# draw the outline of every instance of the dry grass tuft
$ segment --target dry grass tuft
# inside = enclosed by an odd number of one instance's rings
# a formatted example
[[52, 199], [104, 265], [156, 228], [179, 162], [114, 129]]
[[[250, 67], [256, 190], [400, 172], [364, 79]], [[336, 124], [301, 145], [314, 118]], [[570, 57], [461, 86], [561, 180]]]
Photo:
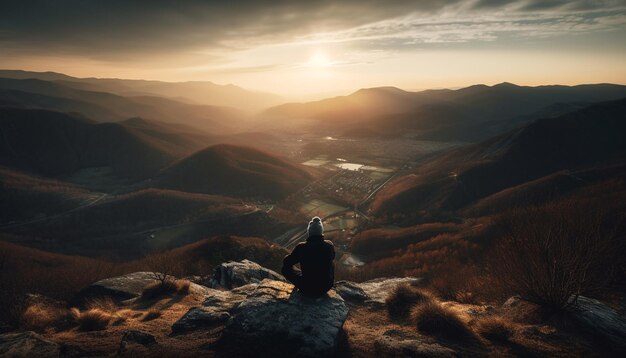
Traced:
[[89, 300], [86, 304], [86, 309], [97, 309], [101, 310], [105, 312], [112, 313], [117, 310], [117, 305], [112, 298], [108, 297], [103, 297], [101, 298], [94, 298]]
[[455, 312], [435, 301], [429, 301], [417, 306], [413, 313], [413, 317], [415, 321], [418, 330], [425, 334], [432, 335], [454, 341], [475, 341], [476, 337], [466, 324]]
[[109, 323], [112, 319], [112, 315], [107, 312], [97, 308], [89, 309], [85, 311], [81, 312], [78, 308], [72, 308], [70, 311], [70, 315], [78, 325], [78, 329], [81, 331], [93, 331], [106, 329]]
[[191, 282], [187, 280], [178, 280], [176, 284], [177, 284], [177, 293], [180, 295], [187, 295], [189, 292], [191, 284]]
[[496, 316], [491, 316], [482, 318], [477, 322], [476, 327], [476, 331], [482, 336], [492, 341], [504, 342], [508, 341], [515, 331], [515, 327], [513, 323], [509, 321], [502, 317]]
[[52, 327], [57, 326], [67, 318], [67, 310], [52, 306], [35, 304], [28, 307], [26, 309], [22, 315], [20, 321], [20, 327], [24, 329], [40, 332]]
[[389, 316], [395, 319], [404, 319], [408, 317], [413, 306], [416, 304], [428, 302], [435, 300], [434, 296], [431, 292], [406, 285], [400, 285], [394, 289], [392, 293], [386, 298], [386, 303]]
[[133, 313], [133, 311], [129, 309], [123, 309], [118, 311], [117, 311], [113, 314], [112, 321], [113, 319], [112, 324], [115, 325], [120, 325], [124, 323], [130, 318], [132, 317]]
[[178, 294], [184, 295], [188, 294], [191, 283], [186, 280], [180, 280], [168, 279], [163, 281], [156, 281], [145, 286], [142, 293], [141, 298], [144, 300], [150, 300], [158, 298], [169, 295]]
[[150, 309], [150, 310], [146, 312], [146, 313], [142, 319], [142, 321], [150, 321], [158, 318], [161, 317], [162, 313], [160, 310], [156, 309]]

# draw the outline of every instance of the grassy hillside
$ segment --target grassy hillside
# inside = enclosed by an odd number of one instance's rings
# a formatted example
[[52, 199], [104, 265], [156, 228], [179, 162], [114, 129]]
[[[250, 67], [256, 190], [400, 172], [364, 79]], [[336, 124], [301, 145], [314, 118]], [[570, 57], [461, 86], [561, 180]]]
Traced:
[[69, 174], [81, 169], [91, 167], [111, 167], [118, 176], [126, 178], [140, 178], [152, 174], [176, 158], [169, 147], [162, 147], [156, 141], [139, 134], [133, 129], [126, 126], [114, 123], [97, 124], [78, 116], [49, 111], [4, 108], [0, 110], [0, 164], [26, 170], [45, 175], [55, 176]]
[[302, 187], [312, 180], [311, 175], [302, 167], [264, 152], [249, 147], [221, 144], [204, 149], [174, 163], [163, 171], [160, 176], [160, 181], [163, 186], [183, 191], [217, 194], [239, 197], [250, 197], [270, 199], [276, 199], [284, 197]]
[[97, 195], [74, 185], [54, 180], [30, 175], [0, 166], [0, 200], [1, 204], [0, 209], [0, 225], [16, 221], [31, 219], [41, 216], [47, 216], [73, 209], [91, 200]]
[[376, 213], [394, 213], [425, 210], [434, 212], [460, 209], [475, 201], [500, 191], [565, 169], [578, 170], [591, 166], [598, 166], [624, 162], [626, 158], [626, 146], [621, 135], [626, 129], [626, 99], [596, 105], [558, 117], [539, 120], [519, 129], [481, 143], [453, 150], [422, 163], [414, 173], [401, 177], [393, 182], [378, 194], [371, 208]]

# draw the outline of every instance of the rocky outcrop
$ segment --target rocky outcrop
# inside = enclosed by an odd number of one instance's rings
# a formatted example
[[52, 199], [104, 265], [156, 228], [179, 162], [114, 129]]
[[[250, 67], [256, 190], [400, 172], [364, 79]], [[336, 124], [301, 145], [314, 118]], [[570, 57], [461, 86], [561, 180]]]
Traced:
[[595, 336], [605, 341], [614, 350], [622, 353], [626, 352], [626, 319], [613, 309], [599, 301], [587, 297], [579, 296], [574, 304], [568, 308], [569, 314], [579, 323], [580, 327]]
[[0, 335], [0, 357], [12, 358], [13, 357], [40, 357], [44, 358], [51, 357], [59, 357], [60, 353], [60, 346], [56, 343], [52, 342], [33, 332], [27, 331], [29, 332], [13, 333], [9, 333]]
[[196, 307], [190, 309], [185, 315], [172, 325], [172, 334], [182, 334], [194, 330], [223, 324], [231, 317], [228, 311], [216, 309], [212, 307]]
[[173, 324], [172, 329], [172, 334], [180, 334], [194, 330], [213, 326], [223, 324], [230, 318], [230, 310], [241, 303], [246, 298], [246, 294], [256, 289], [257, 284], [251, 284], [229, 291], [225, 291], [207, 288], [205, 299], [201, 307], [192, 307], [186, 314]]
[[343, 324], [347, 317], [348, 311], [343, 299], [335, 292], [331, 290], [327, 295], [319, 298], [309, 298], [294, 290], [292, 285], [284, 282], [265, 279], [231, 311], [231, 316], [226, 325], [224, 333], [224, 341], [240, 349], [237, 353], [241, 355], [319, 357], [330, 356], [335, 351]]
[[[92, 298], [103, 297], [109, 297], [118, 302], [124, 301], [137, 298], [141, 295], [145, 286], [156, 281], [157, 274], [153, 272], [135, 272], [126, 275], [104, 279], [96, 282], [79, 292], [73, 300], [72, 304], [81, 305], [88, 300]], [[190, 284], [189, 293], [197, 295], [208, 295], [210, 292], [208, 288], [204, 286], [193, 283]]]
[[146, 285], [155, 281], [155, 274], [152, 272], [137, 272], [117, 277], [109, 278], [98, 281], [92, 284], [80, 292], [74, 300], [81, 303], [90, 298], [99, 297], [109, 297], [118, 302], [134, 298], [139, 297]]
[[359, 303], [361, 302], [375, 304], [384, 304], [387, 297], [397, 286], [405, 284], [414, 285], [421, 283], [421, 278], [408, 277], [402, 278], [383, 278], [375, 279], [359, 283], [348, 281], [338, 281], [335, 285], [335, 289], [345, 300]]
[[229, 289], [253, 283], [258, 283], [265, 279], [269, 279], [273, 280], [287, 282], [283, 276], [252, 261], [245, 259], [241, 261], [232, 261], [221, 264], [215, 268], [213, 276], [207, 283], [206, 285], [213, 288], [222, 288]]

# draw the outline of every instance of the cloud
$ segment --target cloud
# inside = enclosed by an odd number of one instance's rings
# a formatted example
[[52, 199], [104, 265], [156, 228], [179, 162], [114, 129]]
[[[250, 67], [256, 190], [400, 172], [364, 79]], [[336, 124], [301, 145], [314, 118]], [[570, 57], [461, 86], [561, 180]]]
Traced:
[[[427, 44], [493, 41], [503, 36], [552, 36], [570, 32], [601, 31], [625, 27], [626, 6], [623, 1], [605, 0], [420, 0], [377, 1], [373, 0], [239, 1], [108, 0], [21, 0], [0, 2], [0, 46], [6, 54], [82, 56], [97, 60], [113, 62], [144, 58], [176, 56], [191, 59], [218, 57], [227, 58], [227, 54], [269, 44], [297, 42], [349, 42], [369, 46], [372, 50], [394, 46], [400, 48]], [[267, 70], [251, 68], [236, 71]]]

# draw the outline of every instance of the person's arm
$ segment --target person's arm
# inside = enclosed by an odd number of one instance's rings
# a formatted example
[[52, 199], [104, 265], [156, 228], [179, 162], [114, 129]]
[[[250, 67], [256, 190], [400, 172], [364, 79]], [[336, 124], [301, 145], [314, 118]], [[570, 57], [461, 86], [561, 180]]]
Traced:
[[299, 247], [301, 246], [297, 245], [290, 254], [286, 255], [283, 260], [283, 264], [281, 272], [288, 280], [294, 275], [294, 271], [293, 266], [300, 262]]

